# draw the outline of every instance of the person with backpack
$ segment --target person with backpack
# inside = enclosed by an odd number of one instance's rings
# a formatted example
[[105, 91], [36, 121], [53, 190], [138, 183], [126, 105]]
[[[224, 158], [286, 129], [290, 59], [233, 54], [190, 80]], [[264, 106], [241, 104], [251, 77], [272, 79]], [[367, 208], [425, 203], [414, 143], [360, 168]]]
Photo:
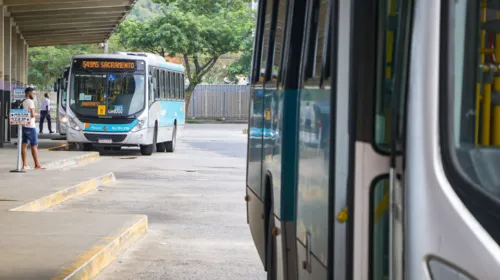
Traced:
[[44, 169], [40, 164], [38, 154], [38, 136], [36, 128], [35, 118], [37, 115], [35, 112], [35, 107], [34, 98], [35, 90], [29, 86], [25, 91], [25, 99], [21, 103], [21, 107], [29, 112], [30, 116], [30, 124], [22, 126], [22, 148], [21, 153], [22, 155], [23, 169], [29, 169], [26, 157], [28, 143], [31, 145], [31, 151], [35, 165], [35, 169]]

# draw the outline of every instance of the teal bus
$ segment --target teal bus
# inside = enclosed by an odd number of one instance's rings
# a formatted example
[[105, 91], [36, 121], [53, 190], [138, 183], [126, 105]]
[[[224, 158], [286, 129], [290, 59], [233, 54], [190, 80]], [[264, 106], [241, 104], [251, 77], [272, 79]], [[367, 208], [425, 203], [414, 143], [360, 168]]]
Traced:
[[498, 173], [500, 166], [500, 1], [456, 0], [260, 0], [252, 64], [246, 190], [247, 220], [255, 246], [270, 280], [400, 280], [497, 279], [500, 272], [500, 189]]
[[66, 101], [67, 135], [68, 142], [79, 144], [85, 150], [92, 150], [95, 146], [117, 150], [124, 146], [139, 147], [142, 155], [151, 155], [155, 152], [174, 152], [177, 140], [181, 135], [185, 122], [185, 105], [184, 66], [167, 62], [164, 57], [149, 53], [124, 52], [113, 54], [81, 55], [73, 57], [69, 75], [68, 90], [68, 97]]

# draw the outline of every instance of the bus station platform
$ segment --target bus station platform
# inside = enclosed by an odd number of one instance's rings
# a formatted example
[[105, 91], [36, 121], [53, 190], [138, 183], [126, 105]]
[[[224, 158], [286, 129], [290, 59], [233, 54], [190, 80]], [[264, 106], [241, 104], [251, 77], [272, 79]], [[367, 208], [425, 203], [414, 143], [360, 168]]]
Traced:
[[[96, 190], [101, 186], [115, 183], [116, 179], [106, 163], [97, 152], [83, 152], [55, 151], [63, 144], [58, 141], [42, 140], [40, 144], [40, 160], [47, 170], [29, 170], [25, 173], [11, 173], [10, 170], [15, 168], [16, 160], [16, 145], [6, 144], [4, 149], [0, 149], [0, 226], [2, 230], [0, 234], [0, 279], [91, 279], [114, 260], [118, 255], [146, 233], [148, 225], [147, 217], [143, 215], [119, 215], [88, 213], [63, 213], [51, 210], [71, 199]], [[28, 162], [32, 165], [31, 155], [28, 151]]]
[[[107, 42], [112, 34], [134, 6], [137, 0], [9, 0], [2, 0], [0, 5], [0, 111], [7, 116], [14, 103], [25, 98], [20, 90], [31, 84], [28, 80], [29, 68], [29, 49], [35, 47], [83, 44], [101, 44], [107, 53]], [[0, 124], [0, 141], [9, 141], [11, 137], [8, 132], [11, 127], [7, 120], [2, 120]]]

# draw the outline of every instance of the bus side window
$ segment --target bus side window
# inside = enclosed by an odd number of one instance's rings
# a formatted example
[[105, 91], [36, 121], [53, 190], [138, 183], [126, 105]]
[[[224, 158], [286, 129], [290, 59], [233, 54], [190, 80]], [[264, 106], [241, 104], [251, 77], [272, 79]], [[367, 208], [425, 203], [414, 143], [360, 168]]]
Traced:
[[165, 70], [163, 80], [164, 85], [165, 83], [165, 99], [168, 99], [168, 72], [169, 71]]
[[182, 99], [182, 91], [181, 86], [182, 88], [181, 76], [182, 76], [179, 72], [178, 77], [178, 98], [179, 100]]
[[176, 100], [177, 98], [177, 73], [172, 73], [173, 85], [173, 99]]
[[165, 71], [166, 70], [162, 69], [160, 71], [160, 79], [161, 93], [161, 97], [160, 95], [161, 100], [165, 100]]
[[177, 100], [181, 99], [181, 74], [177, 73], [176, 75], [175, 73], [177, 85], [178, 86], [174, 89], [176, 90], [175, 97], [177, 97]]
[[175, 99], [175, 95], [174, 93], [175, 91], [174, 86], [175, 88], [174, 78], [174, 74], [171, 72], [169, 72], [169, 81], [170, 93], [169, 95], [171, 100]]
[[159, 76], [160, 70], [157, 68], [155, 68], [155, 76], [156, 80], [155, 89], [155, 97], [156, 99], [160, 99], [160, 74]]
[[325, 37], [327, 19], [328, 1], [324, 0], [315, 0], [312, 4], [312, 8], [310, 11], [309, 21], [307, 26], [308, 32], [305, 53], [306, 61], [305, 68], [305, 79], [315, 78], [319, 78], [322, 73], [324, 50], [326, 35]]
[[165, 76], [166, 93], [166, 99], [171, 99], [171, 95], [170, 78], [170, 72], [167, 70], [166, 69]]
[[149, 100], [149, 104], [152, 104], [154, 101], [154, 95], [155, 97], [154, 88], [153, 78], [154, 76], [154, 69], [151, 67], [149, 67], [149, 75], [148, 88]]
[[185, 76], [183, 73], [181, 76], [181, 99], [184, 100], [185, 100]]
[[274, 81], [278, 79], [278, 75], [283, 76], [279, 73], [280, 71], [283, 46], [283, 42], [285, 35], [285, 24], [288, 4], [288, 0], [278, 0], [277, 9], [278, 9], [276, 17], [276, 27], [274, 39], [274, 50], [272, 60], [273, 62], [271, 74], [271, 80]]
[[265, 0], [265, 7], [265, 12], [264, 10], [265, 15], [263, 24], [261, 27], [262, 39], [260, 63], [260, 70], [258, 76], [258, 82], [264, 82], [269, 80], [268, 65], [270, 61], [268, 60], [269, 50], [271, 42], [271, 32], [272, 14], [273, 10], [274, 0]]

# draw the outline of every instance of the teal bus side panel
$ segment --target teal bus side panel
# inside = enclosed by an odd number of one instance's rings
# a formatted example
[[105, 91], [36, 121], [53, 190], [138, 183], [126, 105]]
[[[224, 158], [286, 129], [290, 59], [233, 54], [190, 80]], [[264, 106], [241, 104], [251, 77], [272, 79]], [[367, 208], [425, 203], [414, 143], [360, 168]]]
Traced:
[[165, 100], [160, 101], [160, 111], [159, 126], [173, 126], [176, 119], [177, 121], [177, 125], [185, 125], [185, 101]]
[[252, 88], [250, 94], [250, 115], [248, 127], [247, 172], [247, 193], [248, 197], [247, 204], [247, 216], [251, 234], [262, 262], [265, 266], [266, 242], [266, 237], [265, 233], [267, 225], [264, 218], [265, 213], [264, 204], [264, 200], [262, 192], [262, 162], [263, 140], [263, 134], [264, 106], [263, 102], [264, 90]]
[[282, 214], [281, 210], [282, 204], [281, 205], [282, 195], [281, 191], [282, 189], [282, 161], [283, 151], [282, 147], [283, 139], [283, 99], [284, 95], [282, 90], [273, 93], [273, 97], [271, 101], [270, 107], [273, 126], [272, 160], [270, 166], [272, 177], [273, 192], [274, 206], [274, 212], [277, 217], [281, 219]]
[[247, 167], [247, 186], [258, 196], [262, 199], [262, 177], [261, 179], [262, 171], [262, 160], [263, 138], [264, 105], [263, 102], [264, 91], [261, 89], [252, 89], [251, 91], [249, 127], [248, 132], [248, 151], [247, 160], [248, 158]]
[[296, 193], [297, 169], [298, 122], [299, 96], [299, 90], [286, 90], [283, 94], [283, 104], [281, 112], [283, 123], [283, 129], [281, 137], [281, 172], [275, 175], [281, 177], [281, 208], [280, 214], [282, 222], [295, 221], [295, 207]]
[[297, 232], [296, 232], [298, 240], [305, 246], [306, 242], [306, 234], [309, 233], [311, 238], [311, 246], [312, 254], [325, 266], [327, 265], [328, 251], [328, 225], [329, 221], [328, 213], [330, 150], [330, 124], [331, 120], [330, 91], [319, 89], [304, 89], [301, 93], [299, 113], [300, 111], [298, 154], [297, 210]]

